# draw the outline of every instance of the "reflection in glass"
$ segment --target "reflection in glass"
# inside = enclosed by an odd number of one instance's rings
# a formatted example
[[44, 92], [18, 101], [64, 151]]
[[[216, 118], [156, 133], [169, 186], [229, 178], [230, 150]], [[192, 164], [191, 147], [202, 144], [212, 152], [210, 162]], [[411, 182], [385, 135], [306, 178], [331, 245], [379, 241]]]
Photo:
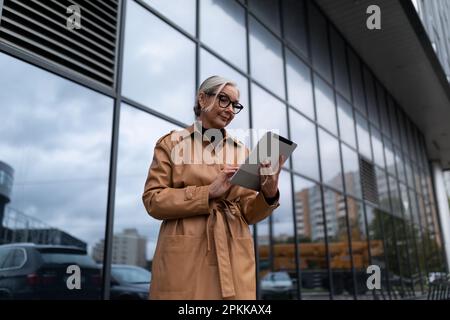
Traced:
[[287, 61], [286, 70], [287, 74], [288, 96], [288, 102], [313, 120], [315, 118], [314, 113], [313, 96], [312, 92], [310, 68], [288, 50], [286, 50], [286, 63]]
[[373, 77], [370, 71], [365, 67], [363, 69], [366, 95], [369, 120], [373, 123], [378, 127], [380, 126], [376, 101], [375, 92], [374, 82]]
[[319, 123], [325, 128], [329, 130], [333, 133], [337, 135], [337, 123], [336, 112], [333, 95], [333, 89], [329, 86], [319, 77], [315, 73], [314, 77], [315, 91], [314, 89], [315, 96], [315, 100], [317, 115], [317, 119]]
[[240, 112], [235, 117], [226, 129], [230, 129], [231, 135], [235, 136], [242, 142], [248, 146], [250, 145], [250, 140], [249, 135], [246, 130], [249, 128], [249, 114], [248, 83], [246, 78], [205, 50], [201, 48], [200, 57], [200, 75], [201, 81], [213, 75], [220, 75], [235, 82], [237, 84], [240, 94], [239, 101], [245, 108]]
[[250, 31], [250, 54], [251, 72], [252, 76], [262, 84], [279, 96], [285, 98], [282, 52], [281, 42], [253, 18], [251, 17], [249, 23]]
[[392, 136], [392, 140], [395, 145], [399, 146], [400, 144], [399, 131], [397, 119], [396, 110], [397, 107], [393, 100], [391, 96], [388, 96], [388, 102], [389, 118], [391, 126]]
[[289, 108], [290, 128], [291, 135], [293, 140], [301, 143], [301, 147], [297, 147], [292, 156], [293, 165], [293, 169], [297, 172], [301, 173], [309, 177], [319, 180], [319, 164], [317, 150], [317, 143], [315, 125], [295, 111]]
[[392, 213], [396, 216], [401, 218], [402, 216], [401, 208], [402, 206], [401, 200], [397, 183], [398, 182], [397, 180], [390, 176], [389, 177], [389, 181], [390, 195], [391, 201]]
[[298, 50], [303, 56], [308, 57], [307, 36], [305, 18], [305, 5], [304, 1], [292, 0], [286, 0], [281, 2], [283, 6], [284, 28], [284, 36], [288, 44]]
[[234, 1], [222, 0], [207, 0], [201, 2], [200, 7], [201, 13], [200, 28], [200, 37], [203, 42], [231, 62], [241, 69], [247, 71], [246, 57], [247, 53], [246, 41], [245, 12], [244, 8]]
[[[256, 85], [252, 83], [252, 112], [253, 128], [261, 130], [258, 133], [259, 137], [267, 131], [271, 130], [287, 138], [287, 129], [286, 106], [277, 99]], [[260, 139], [254, 139], [254, 141], [258, 141]], [[270, 117], [266, 116], [270, 114]]]
[[374, 160], [377, 165], [383, 168], [384, 168], [384, 160], [383, 147], [381, 139], [381, 135], [379, 131], [373, 127], [371, 127], [372, 141], [373, 146]]
[[357, 153], [343, 144], [341, 144], [342, 151], [342, 155], [344, 170], [344, 180], [346, 188], [347, 193], [358, 197], [362, 196], [360, 179], [359, 162]]
[[353, 103], [356, 108], [364, 114], [366, 114], [365, 100], [363, 84], [360, 61], [356, 54], [350, 49], [348, 49], [348, 55], [350, 67], [351, 81], [352, 94], [353, 98]]
[[263, 294], [266, 290], [267, 299], [270, 293], [271, 298], [293, 299], [296, 295], [296, 290], [295, 286], [298, 282], [296, 270], [294, 229], [292, 206], [292, 192], [290, 176], [288, 172], [282, 171], [279, 178], [280, 202], [280, 206], [272, 213], [272, 222], [273, 232], [272, 236], [273, 250], [273, 267], [272, 271], [280, 275], [281, 272], [285, 273], [286, 281], [285, 285], [275, 294], [262, 288]]
[[131, 0], [127, 8], [127, 21], [125, 33], [126, 43], [124, 50], [123, 91], [124, 95], [164, 114], [173, 117], [182, 122], [189, 124], [195, 119], [192, 109], [194, 103], [195, 83], [195, 44]]
[[355, 113], [356, 115], [356, 120], [357, 130], [358, 140], [359, 152], [365, 156], [367, 158], [371, 160], [372, 159], [371, 146], [369, 131], [369, 128], [367, 120], [357, 113]]
[[296, 176], [294, 179], [296, 225], [299, 244], [300, 265], [302, 277], [301, 289], [302, 291], [302, 299], [308, 300], [315, 299], [329, 299], [329, 287], [328, 266], [326, 258], [325, 233], [323, 220], [322, 200], [319, 186], [309, 181]]
[[311, 48], [313, 63], [316, 70], [324, 77], [331, 82], [331, 72], [330, 53], [330, 49], [328, 44], [327, 27], [327, 22], [324, 16], [318, 10], [315, 5], [311, 4], [312, 5], [308, 5], [309, 11], [309, 17], [308, 15], [310, 26], [311, 44]]
[[266, 25], [273, 31], [278, 34], [280, 34], [279, 5], [278, 7], [279, 1], [277, 0], [248, 0], [248, 4], [251, 11]]
[[376, 173], [377, 185], [377, 189], [379, 198], [379, 202], [380, 208], [384, 210], [385, 211], [390, 212], [390, 198], [389, 193], [387, 176], [386, 172], [382, 169], [375, 167]]
[[354, 122], [353, 113], [351, 105], [346, 102], [340, 95], [337, 95], [338, 116], [339, 122], [339, 127], [340, 135], [341, 139], [350, 145], [356, 147], [355, 127]]
[[344, 41], [334, 28], [332, 28], [330, 33], [331, 37], [331, 42], [333, 63], [335, 83], [337, 90], [341, 93], [348, 99], [350, 99], [350, 88], [348, 70], [347, 62], [345, 52], [345, 45]]
[[383, 219], [388, 216], [385, 213], [371, 206], [367, 205], [366, 208], [366, 213], [369, 236], [371, 263], [380, 267], [381, 275], [381, 289], [374, 292], [375, 295], [380, 294], [382, 299], [387, 299], [390, 294], [390, 284], [388, 281], [389, 277], [389, 273], [388, 269], [389, 265], [385, 251], [387, 244], [385, 241], [383, 230], [383, 224], [387, 223]]
[[347, 299], [354, 294], [354, 285], [351, 266], [351, 258], [349, 250], [349, 242], [347, 229], [345, 197], [341, 194], [327, 189], [324, 192], [324, 197], [326, 220], [326, 224], [330, 262], [330, 268], [332, 269], [333, 289], [333, 295], [334, 299]]
[[403, 157], [399, 150], [397, 149], [395, 149], [395, 159], [398, 176], [399, 180], [404, 181], [405, 181], [405, 173]]
[[321, 129], [319, 129], [319, 142], [321, 162], [322, 172], [322, 180], [323, 182], [340, 190], [342, 190], [342, 184], [341, 165], [339, 147], [339, 141], [332, 136]]
[[[103, 247], [97, 249], [96, 244], [104, 235], [106, 217], [113, 104], [112, 99], [61, 78], [6, 55], [0, 53], [0, 95], [2, 124], [0, 128], [0, 164], [6, 163], [12, 169], [8, 184], [11, 188], [8, 204], [2, 196], [0, 215], [0, 244], [25, 242], [48, 245], [55, 250], [54, 255], [36, 254], [36, 259], [43, 258], [44, 268], [50, 268], [48, 282], [44, 286], [36, 274], [34, 290], [23, 288], [21, 284], [4, 273], [0, 274], [4, 288], [16, 294], [15, 290], [25, 290], [22, 299], [34, 299], [38, 298], [57, 299], [80, 298], [80, 294], [86, 299], [100, 299], [100, 268], [94, 262], [102, 263]], [[52, 284], [64, 283], [62, 270], [50, 261], [54, 258], [65, 263], [79, 264], [82, 273], [86, 275], [84, 290], [77, 292], [61, 291], [60, 287]], [[54, 246], [72, 246], [72, 256], [63, 251], [58, 251]], [[32, 260], [28, 267], [31, 274], [38, 268]]]
[[[270, 217], [268, 217], [256, 225], [257, 231], [258, 258], [258, 275], [261, 287], [261, 280], [270, 273], [271, 268], [272, 270], [273, 263], [270, 241], [269, 223]], [[260, 287], [259, 293], [261, 299], [266, 298], [263, 292]]]
[[[356, 295], [358, 295], [358, 299], [372, 299], [372, 292], [367, 289], [367, 268], [370, 264], [369, 253], [367, 234], [365, 223], [363, 205], [362, 203], [350, 197], [347, 197], [348, 224], [350, 229], [353, 265], [355, 270], [356, 286]], [[383, 254], [382, 241], [378, 240], [379, 241], [370, 241], [371, 249], [373, 248], [375, 254], [379, 256]], [[381, 269], [385, 266], [379, 265], [380, 269]], [[349, 291], [352, 293], [353, 289]]]
[[[175, 23], [193, 35], [195, 35], [196, 7], [196, 0], [169, 0], [171, 1], [163, 0], [143, 0], [151, 6], [167, 17]], [[127, 23], [129, 20], [127, 18]]]
[[389, 118], [388, 119], [389, 115], [387, 108], [385, 92], [380, 83], [377, 81], [376, 89], [377, 93], [377, 98], [381, 120], [381, 131], [385, 133], [386, 135], [390, 137], [391, 135], [390, 131]]
[[143, 190], [143, 184], [153, 155], [153, 151], [157, 140], [163, 135], [179, 128], [165, 121], [127, 105], [122, 105], [119, 136], [119, 146], [114, 225], [114, 236], [112, 258], [112, 264], [124, 264], [138, 266], [150, 270], [151, 263], [155, 251], [159, 229], [161, 221], [151, 218], [147, 213], [143, 205], [141, 197]]
[[385, 140], [384, 143], [384, 147], [386, 159], [386, 167], [389, 173], [395, 176], [396, 174], [395, 164], [395, 160], [393, 151], [393, 147], [391, 142], [387, 140]]

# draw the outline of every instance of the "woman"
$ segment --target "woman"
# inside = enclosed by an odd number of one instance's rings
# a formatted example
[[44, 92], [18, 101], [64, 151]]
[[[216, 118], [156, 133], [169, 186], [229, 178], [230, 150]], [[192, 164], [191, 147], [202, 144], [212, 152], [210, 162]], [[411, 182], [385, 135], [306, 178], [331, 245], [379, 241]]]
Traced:
[[[225, 128], [243, 107], [238, 103], [239, 92], [235, 83], [218, 76], [214, 76], [205, 80], [199, 88], [194, 109], [197, 121], [181, 132], [173, 131], [160, 138], [156, 143], [153, 160], [149, 170], [143, 195], [144, 206], [152, 217], [162, 220], [158, 241], [152, 265], [152, 282], [150, 292], [151, 299], [256, 299], [254, 247], [249, 225], [259, 222], [271, 214], [279, 205], [278, 181], [281, 165], [275, 170], [270, 163], [261, 163], [261, 193], [232, 184], [228, 180], [238, 168], [239, 154], [248, 154], [248, 150], [244, 145], [227, 134]], [[232, 163], [219, 161], [206, 162], [206, 153], [209, 159], [223, 160], [232, 158]], [[279, 163], [283, 164], [285, 159], [280, 157]]]

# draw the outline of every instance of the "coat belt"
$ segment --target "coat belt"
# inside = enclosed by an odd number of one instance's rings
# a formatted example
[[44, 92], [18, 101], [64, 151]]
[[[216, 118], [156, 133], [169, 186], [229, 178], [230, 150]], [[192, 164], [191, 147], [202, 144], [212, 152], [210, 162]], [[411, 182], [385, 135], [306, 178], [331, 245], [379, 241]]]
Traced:
[[224, 298], [235, 296], [235, 290], [233, 278], [233, 273], [231, 265], [228, 239], [226, 229], [228, 228], [232, 239], [234, 237], [233, 230], [229, 224], [229, 219], [233, 219], [238, 218], [234, 216], [237, 209], [235, 203], [225, 199], [220, 199], [213, 208], [207, 220], [206, 233], [207, 231], [207, 255], [210, 250], [210, 244], [209, 225], [213, 217], [215, 217], [215, 222], [213, 227], [214, 237], [214, 245], [215, 245], [218, 268], [219, 278], [222, 296]]

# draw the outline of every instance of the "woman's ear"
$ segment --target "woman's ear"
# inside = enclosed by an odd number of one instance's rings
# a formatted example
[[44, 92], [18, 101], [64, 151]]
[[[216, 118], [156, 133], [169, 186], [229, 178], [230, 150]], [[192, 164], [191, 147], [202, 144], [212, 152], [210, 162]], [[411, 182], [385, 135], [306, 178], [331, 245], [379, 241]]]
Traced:
[[204, 92], [200, 92], [198, 95], [198, 102], [200, 107], [202, 108], [205, 106], [206, 100], [205, 102], [206, 98], [206, 94]]

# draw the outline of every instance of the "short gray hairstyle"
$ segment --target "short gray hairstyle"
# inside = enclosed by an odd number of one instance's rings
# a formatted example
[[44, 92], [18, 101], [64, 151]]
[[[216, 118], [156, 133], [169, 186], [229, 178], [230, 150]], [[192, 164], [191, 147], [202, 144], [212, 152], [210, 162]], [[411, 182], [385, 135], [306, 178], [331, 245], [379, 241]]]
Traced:
[[196, 117], [199, 117], [201, 113], [201, 107], [198, 100], [198, 95], [202, 92], [206, 94], [216, 94], [215, 99], [219, 92], [227, 85], [231, 85], [237, 89], [236, 83], [230, 80], [220, 76], [215, 75], [210, 77], [203, 81], [198, 90], [196, 95], [195, 104], [193, 109]]

